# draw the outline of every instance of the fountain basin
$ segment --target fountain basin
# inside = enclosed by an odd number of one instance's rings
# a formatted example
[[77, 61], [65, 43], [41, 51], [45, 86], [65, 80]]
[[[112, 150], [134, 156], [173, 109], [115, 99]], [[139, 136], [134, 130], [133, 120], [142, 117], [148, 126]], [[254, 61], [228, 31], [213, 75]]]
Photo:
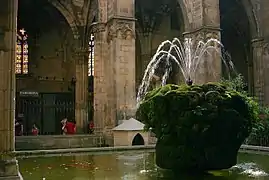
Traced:
[[269, 164], [269, 157], [266, 155], [239, 153], [238, 158], [238, 164], [232, 168], [228, 170], [213, 172], [209, 174], [178, 174], [174, 175], [173, 173], [155, 167], [155, 163], [154, 159], [155, 153], [151, 151], [137, 151], [129, 152], [124, 151], [116, 152], [77, 154], [64, 154], [56, 156], [51, 155], [49, 156], [19, 157], [18, 159], [21, 173], [26, 180], [72, 180], [105, 179], [109, 180], [130, 179], [142, 180], [163, 179], [182, 179], [191, 180], [195, 179], [214, 180], [226, 179], [227, 180], [240, 180], [244, 179], [253, 180], [261, 178], [267, 180], [268, 176], [267, 172]]
[[186, 84], [181, 86], [175, 85], [167, 85], [154, 90], [147, 94], [137, 110], [137, 118], [145, 124], [146, 129], [151, 128], [151, 131], [155, 133], [158, 139], [156, 147], [156, 162], [159, 167], [176, 171], [194, 171], [198, 172], [203, 171], [227, 169], [236, 164], [237, 153], [241, 145], [250, 133], [253, 125], [256, 121], [256, 109], [258, 105], [250, 98], [240, 93], [230, 89], [223, 84], [215, 83], [207, 83], [209, 84], [187, 86]]

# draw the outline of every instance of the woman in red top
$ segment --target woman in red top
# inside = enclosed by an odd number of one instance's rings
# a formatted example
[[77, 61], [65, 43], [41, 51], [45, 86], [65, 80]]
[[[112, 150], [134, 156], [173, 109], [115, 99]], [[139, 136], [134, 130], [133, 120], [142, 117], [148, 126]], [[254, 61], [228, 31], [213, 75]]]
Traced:
[[76, 132], [76, 126], [75, 122], [73, 122], [67, 121], [65, 125], [65, 130], [64, 130], [66, 134], [71, 135], [71, 134], [75, 134]]

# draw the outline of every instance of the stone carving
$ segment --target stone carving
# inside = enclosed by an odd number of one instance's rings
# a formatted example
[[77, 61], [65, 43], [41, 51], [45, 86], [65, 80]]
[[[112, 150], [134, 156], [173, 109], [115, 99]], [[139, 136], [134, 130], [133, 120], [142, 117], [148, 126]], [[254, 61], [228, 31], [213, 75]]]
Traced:
[[135, 34], [131, 23], [123, 22], [117, 22], [116, 20], [116, 22], [108, 27], [107, 40], [109, 43], [112, 39], [116, 38], [127, 39], [131, 39], [135, 38]]
[[205, 39], [208, 39], [213, 38], [219, 40], [220, 40], [220, 33], [217, 29], [217, 31], [206, 31], [205, 34]]
[[90, 29], [91, 33], [96, 34], [94, 33], [104, 32], [106, 29], [106, 24], [104, 23], [92, 23], [90, 26], [91, 31]]
[[213, 38], [219, 40], [220, 40], [220, 30], [216, 28], [210, 28], [204, 27], [199, 29], [198, 29], [194, 31], [185, 33], [184, 36], [186, 38], [192, 38], [194, 42], [194, 44], [196, 44], [200, 41], [205, 41], [211, 38]]

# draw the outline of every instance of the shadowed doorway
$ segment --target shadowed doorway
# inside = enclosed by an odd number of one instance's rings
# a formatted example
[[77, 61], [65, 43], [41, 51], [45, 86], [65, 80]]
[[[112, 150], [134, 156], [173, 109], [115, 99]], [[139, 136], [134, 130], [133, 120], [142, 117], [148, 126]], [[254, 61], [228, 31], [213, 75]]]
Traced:
[[132, 145], [132, 146], [141, 145], [145, 145], [144, 139], [140, 133], [136, 134], [137, 135], [133, 138]]

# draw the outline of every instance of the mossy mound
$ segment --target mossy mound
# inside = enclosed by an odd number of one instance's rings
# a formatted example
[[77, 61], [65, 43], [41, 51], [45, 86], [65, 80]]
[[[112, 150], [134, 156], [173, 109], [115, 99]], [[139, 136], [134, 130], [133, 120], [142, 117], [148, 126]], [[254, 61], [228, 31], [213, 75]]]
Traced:
[[147, 129], [151, 128], [151, 131], [156, 134], [158, 140], [156, 146], [156, 162], [158, 166], [165, 169], [169, 169], [177, 171], [202, 171], [226, 169], [236, 164], [237, 160], [237, 153], [241, 145], [251, 132], [253, 124], [257, 118], [257, 111], [258, 105], [250, 97], [228, 88], [224, 85], [219, 83], [207, 83], [209, 84], [187, 86], [167, 85], [154, 90], [148, 93], [143, 101], [140, 105], [137, 111], [137, 119], [145, 123]]

